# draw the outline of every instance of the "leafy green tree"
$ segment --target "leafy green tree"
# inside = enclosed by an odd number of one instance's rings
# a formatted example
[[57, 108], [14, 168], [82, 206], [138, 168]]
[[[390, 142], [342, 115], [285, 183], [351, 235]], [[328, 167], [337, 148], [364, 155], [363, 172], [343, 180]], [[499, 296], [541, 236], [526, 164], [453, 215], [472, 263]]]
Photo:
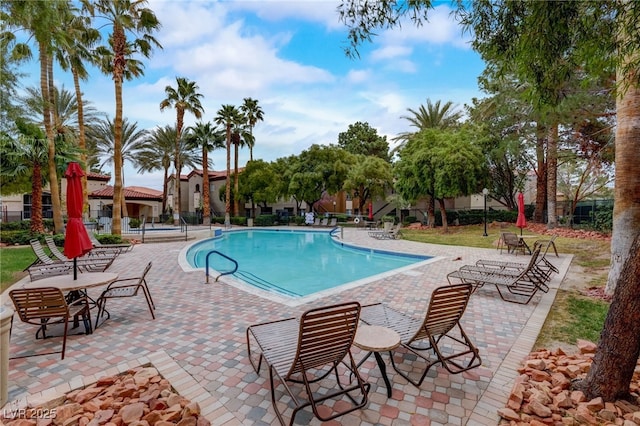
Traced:
[[[582, 385], [588, 398], [601, 397], [606, 401], [626, 397], [640, 351], [640, 310], [638, 305], [640, 290], [640, 259], [638, 255], [640, 243], [640, 169], [636, 166], [640, 161], [640, 73], [640, 33], [636, 23], [640, 21], [640, 3], [631, 1], [584, 2], [580, 1], [552, 2], [506, 2], [497, 4], [484, 0], [470, 3], [471, 9], [466, 11], [467, 3], [458, 2], [465, 27], [474, 30], [474, 48], [480, 51], [485, 59], [502, 58], [493, 65], [515, 67], [520, 74], [530, 77], [531, 90], [543, 103], [552, 104], [563, 97], [562, 85], [570, 74], [582, 69], [596, 76], [601, 69], [608, 74], [612, 66], [616, 67], [617, 92], [616, 106], [617, 120], [615, 150], [616, 173], [611, 265], [606, 290], [614, 296], [591, 368]], [[378, 27], [398, 27], [400, 17], [410, 14], [418, 25], [425, 21], [431, 6], [430, 1], [408, 2], [388, 1], [377, 3], [378, 7], [369, 8], [356, 0], [348, 0], [339, 7], [340, 16], [349, 27], [349, 38], [353, 47], [364, 41], [370, 40]]]
[[346, 151], [355, 154], [359, 154], [367, 156], [376, 156], [388, 162], [390, 161], [389, 146], [385, 136], [381, 136], [377, 134], [377, 130], [370, 127], [368, 123], [364, 122], [357, 122], [350, 125], [347, 131], [339, 133], [338, 138], [338, 145]]
[[356, 155], [354, 164], [349, 170], [343, 186], [344, 190], [352, 192], [353, 196], [359, 200], [359, 212], [365, 211], [365, 205], [368, 200], [373, 200], [384, 197], [388, 189], [393, 188], [393, 175], [390, 163], [381, 158], [376, 156]]
[[180, 190], [180, 177], [182, 166], [180, 163], [180, 147], [184, 122], [184, 116], [185, 112], [191, 112], [197, 119], [201, 118], [204, 111], [200, 99], [204, 96], [199, 92], [197, 84], [183, 77], [176, 77], [176, 88], [169, 86], [165, 87], [166, 98], [160, 102], [160, 110], [163, 111], [170, 106], [176, 108], [176, 135], [174, 157], [174, 163], [176, 175], [174, 192], [176, 196], [174, 200], [174, 225], [179, 224], [181, 191]]
[[478, 136], [468, 127], [458, 129], [428, 129], [421, 132], [412, 137], [404, 149], [399, 152], [400, 160], [396, 166], [397, 190], [405, 200], [417, 200], [427, 195], [431, 197], [439, 203], [444, 232], [448, 232], [448, 226], [444, 202], [445, 198], [453, 198], [472, 194], [477, 192], [482, 185], [485, 174], [483, 154], [477, 142]]
[[[89, 8], [89, 12], [100, 21], [96, 25], [104, 31], [108, 31], [108, 44], [98, 47], [96, 51], [100, 58], [100, 67], [104, 73], [112, 75], [115, 89], [114, 144], [114, 187], [112, 229], [113, 235], [121, 235], [121, 227], [123, 188], [121, 167], [123, 163], [121, 156], [122, 150], [123, 115], [122, 88], [124, 79], [130, 80], [143, 74], [142, 63], [135, 58], [139, 55], [147, 59], [151, 54], [154, 48], [162, 48], [159, 42], [153, 37], [153, 33], [160, 28], [160, 23], [152, 10], [146, 7], [147, 0], [98, 0], [86, 4]], [[130, 41], [126, 35], [133, 37]]]
[[269, 203], [273, 203], [278, 201], [279, 196], [277, 186], [273, 184], [281, 179], [272, 164], [261, 160], [254, 160], [247, 163], [243, 172], [239, 178], [239, 185], [238, 198], [252, 202], [252, 217], [255, 218], [255, 204], [261, 205], [266, 209]]
[[324, 194], [334, 194], [343, 188], [349, 169], [353, 166], [353, 157], [341, 148], [334, 146], [323, 146], [314, 144], [308, 149], [304, 151], [291, 162], [287, 175], [289, 183], [288, 192], [297, 199], [305, 201], [309, 209], [316, 209], [315, 204], [321, 199]]
[[195, 125], [188, 128], [185, 136], [185, 140], [188, 147], [201, 148], [202, 154], [202, 158], [203, 186], [202, 191], [203, 213], [203, 224], [211, 224], [210, 213], [210, 199], [209, 164], [208, 153], [216, 149], [222, 149], [225, 147], [224, 140], [224, 131], [220, 130], [208, 122], [199, 122]]
[[250, 138], [248, 138], [248, 144], [250, 151], [250, 161], [253, 161], [253, 150], [255, 142], [255, 138], [253, 136], [253, 129], [258, 121], [264, 121], [264, 113], [262, 109], [258, 104], [258, 100], [250, 98], [244, 98], [243, 103], [240, 108], [246, 118], [249, 129]]

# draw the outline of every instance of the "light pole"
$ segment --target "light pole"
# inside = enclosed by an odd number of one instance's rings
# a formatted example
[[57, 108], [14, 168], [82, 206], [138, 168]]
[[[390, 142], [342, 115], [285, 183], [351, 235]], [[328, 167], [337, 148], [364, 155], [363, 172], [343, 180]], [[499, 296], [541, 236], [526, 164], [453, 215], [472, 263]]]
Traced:
[[336, 201], [333, 201], [333, 211], [335, 215], [336, 209], [336, 203], [337, 205]]
[[484, 197], [484, 231], [483, 236], [486, 237], [488, 236], [487, 231], [487, 195], [489, 194], [489, 190], [485, 187], [482, 192]]

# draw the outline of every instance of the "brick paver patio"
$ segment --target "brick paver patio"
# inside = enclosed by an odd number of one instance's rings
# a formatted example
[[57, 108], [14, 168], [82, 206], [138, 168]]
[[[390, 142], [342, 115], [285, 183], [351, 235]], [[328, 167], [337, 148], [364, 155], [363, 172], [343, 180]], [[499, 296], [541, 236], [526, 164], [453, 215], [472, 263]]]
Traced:
[[[500, 254], [497, 250], [415, 243], [402, 240], [376, 240], [363, 230], [345, 228], [342, 237], [344, 242], [361, 246], [432, 255], [436, 260], [402, 272], [385, 275], [356, 287], [310, 299], [299, 305], [266, 298], [256, 291], [245, 291], [222, 278], [221, 282], [205, 284], [204, 271], [185, 271], [180, 265], [180, 254], [191, 242], [152, 243], [139, 245], [131, 252], [120, 256], [109, 269], [124, 278], [139, 275], [148, 261], [154, 262], [147, 279], [157, 308], [153, 321], [143, 298], [109, 301], [110, 318], [91, 335], [69, 336], [64, 361], [56, 354], [10, 360], [9, 385], [9, 406], [50, 400], [68, 391], [93, 383], [99, 377], [146, 364], [154, 365], [183, 396], [199, 402], [205, 415], [213, 425], [263, 425], [278, 424], [269, 397], [268, 372], [263, 368], [260, 375], [255, 374], [247, 358], [244, 330], [251, 324], [299, 315], [312, 307], [352, 300], [365, 304], [383, 302], [405, 312], [416, 315], [423, 311], [434, 288], [447, 283], [445, 274], [481, 258], [526, 262], [529, 256]], [[539, 293], [528, 306], [501, 301], [494, 288], [487, 286], [473, 294], [462, 322], [466, 331], [479, 348], [483, 362], [482, 367], [454, 376], [441, 368], [434, 368], [419, 389], [409, 384], [389, 366], [388, 373], [393, 389], [391, 398], [387, 397], [385, 385], [372, 356], [361, 368], [362, 376], [372, 384], [368, 407], [329, 423], [348, 425], [496, 425], [499, 419], [496, 410], [505, 404], [520, 361], [530, 352], [571, 261], [571, 256], [550, 257], [561, 273], [553, 277], [549, 293]], [[9, 354], [15, 356], [37, 350], [58, 350], [61, 339], [35, 341], [35, 329], [14, 318]], [[297, 416], [296, 424], [321, 424], [308, 409]], [[12, 303], [4, 292], [1, 303]], [[356, 361], [364, 355], [354, 348]], [[101, 289], [92, 289], [89, 293], [96, 297]], [[209, 236], [209, 229], [199, 232], [204, 238]]]

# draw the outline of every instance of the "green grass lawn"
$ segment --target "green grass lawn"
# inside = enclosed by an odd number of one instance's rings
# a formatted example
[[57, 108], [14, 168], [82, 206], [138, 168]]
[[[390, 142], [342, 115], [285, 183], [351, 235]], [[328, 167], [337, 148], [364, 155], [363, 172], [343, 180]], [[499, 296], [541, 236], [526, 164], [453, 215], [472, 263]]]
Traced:
[[36, 258], [31, 247], [27, 246], [11, 247], [0, 248], [0, 292], [4, 291], [11, 285], [26, 275], [27, 275], [27, 272], [23, 272]]

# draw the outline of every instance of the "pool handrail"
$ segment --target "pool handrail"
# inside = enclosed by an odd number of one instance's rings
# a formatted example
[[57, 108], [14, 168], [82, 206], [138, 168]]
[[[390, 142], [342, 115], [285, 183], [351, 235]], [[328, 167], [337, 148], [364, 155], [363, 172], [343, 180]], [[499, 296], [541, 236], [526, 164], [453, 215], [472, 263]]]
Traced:
[[205, 259], [205, 263], [206, 283], [209, 283], [209, 257], [213, 254], [217, 254], [223, 257], [232, 262], [235, 266], [232, 271], [223, 272], [215, 278], [216, 283], [220, 277], [224, 275], [228, 275], [233, 274], [237, 271], [238, 267], [237, 261], [222, 253], [216, 250], [213, 250], [208, 252]]

